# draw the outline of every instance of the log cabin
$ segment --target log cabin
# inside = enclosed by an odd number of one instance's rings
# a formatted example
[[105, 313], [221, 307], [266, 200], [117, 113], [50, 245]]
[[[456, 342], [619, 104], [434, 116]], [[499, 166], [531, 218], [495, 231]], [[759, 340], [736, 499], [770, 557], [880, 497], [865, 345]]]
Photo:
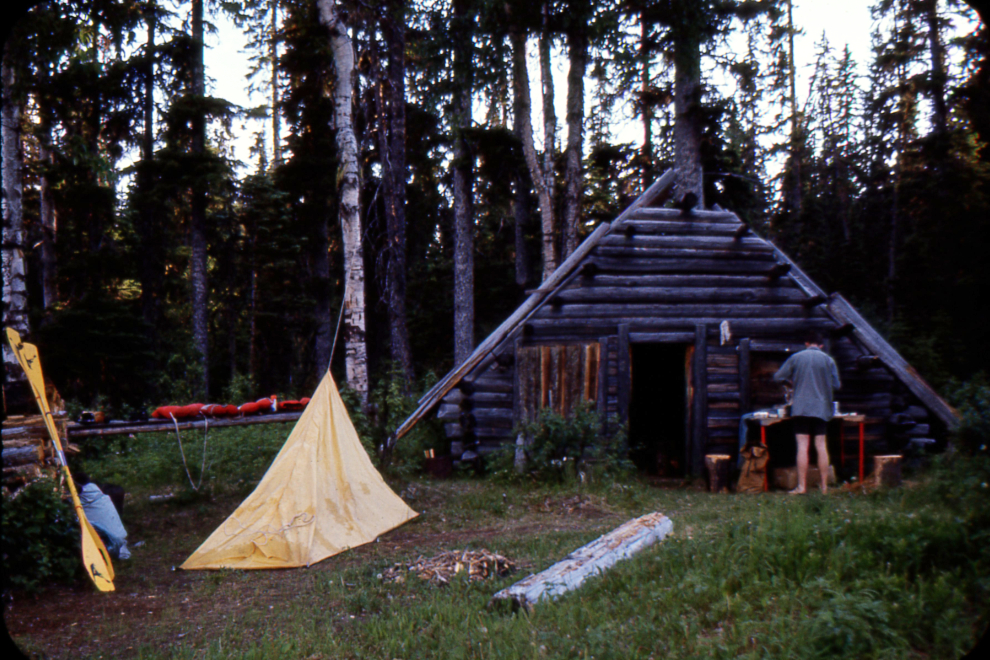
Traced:
[[[664, 207], [674, 194], [675, 171], [668, 171], [612, 222], [599, 225], [541, 286], [466, 359], [423, 396], [416, 411], [395, 431], [394, 442], [426, 415], [435, 414], [443, 421], [455, 461], [467, 450], [482, 454], [516, 439], [518, 426], [545, 406], [566, 414], [583, 400], [598, 410], [604, 435], [624, 427], [635, 458], [642, 468], [671, 476], [700, 475], [706, 453], [738, 455], [740, 418], [744, 413], [784, 404], [784, 390], [771, 377], [790, 353], [802, 349], [808, 329], [818, 329], [839, 367], [843, 384], [836, 397], [841, 410], [865, 414], [864, 436], [867, 454], [900, 452], [910, 444], [944, 446], [948, 431], [957, 424], [957, 413], [839, 293], [825, 293], [771, 241], [758, 237], [731, 211]], [[830, 425], [830, 443], [840, 435], [858, 438], [858, 430], [843, 433]], [[772, 451], [783, 464], [793, 460], [793, 444], [789, 453]], [[778, 424], [771, 435], [789, 435], [786, 424]]]

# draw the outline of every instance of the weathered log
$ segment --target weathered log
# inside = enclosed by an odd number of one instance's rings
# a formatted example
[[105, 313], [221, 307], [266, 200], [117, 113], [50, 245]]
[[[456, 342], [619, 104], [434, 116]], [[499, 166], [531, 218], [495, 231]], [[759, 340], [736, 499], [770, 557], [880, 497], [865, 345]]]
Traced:
[[902, 456], [898, 455], [878, 455], [874, 457], [874, 471], [873, 473], [874, 483], [879, 486], [891, 488], [900, 486], [901, 482], [901, 464]]
[[637, 233], [641, 234], [666, 235], [704, 235], [708, 236], [715, 235], [732, 236], [741, 224], [737, 222], [719, 222], [715, 223], [678, 220], [649, 220], [637, 218], [625, 221], [624, 226], [634, 226]]
[[588, 578], [605, 571], [619, 561], [631, 557], [642, 550], [662, 540], [674, 529], [671, 520], [658, 511], [627, 522], [609, 533], [574, 551], [564, 559], [538, 574], [529, 577], [495, 594], [489, 603], [489, 607], [508, 602], [515, 608], [532, 609], [540, 600], [554, 599], [581, 586]]
[[[682, 213], [680, 209], [660, 208], [652, 206], [637, 209], [628, 216], [631, 221], [640, 220], [673, 220], [682, 217]], [[692, 213], [695, 222], [699, 225], [703, 224], [726, 223], [732, 225], [738, 224], [740, 220], [734, 213], [727, 211], [712, 211], [696, 209]]]
[[652, 317], [673, 319], [688, 317], [718, 317], [729, 320], [737, 318], [807, 318], [808, 312], [802, 304], [772, 303], [737, 304], [723, 303], [615, 303], [603, 298], [601, 302], [595, 303], [585, 302], [568, 304], [558, 309], [551, 310], [543, 309], [534, 319], [622, 318]]
[[485, 376], [472, 381], [477, 391], [504, 393], [512, 393], [513, 381], [512, 376], [499, 378]]
[[47, 434], [43, 437], [32, 437], [22, 438], [4, 439], [2, 444], [3, 450], [14, 449], [26, 447], [30, 447], [43, 446], [48, 437]]
[[644, 247], [633, 246], [621, 247], [613, 245], [598, 245], [593, 252], [596, 257], [630, 259], [667, 260], [677, 260], [678, 264], [685, 261], [700, 259], [712, 260], [747, 261], [761, 262], [767, 270], [774, 261], [774, 252], [748, 247], [739, 247], [732, 249], [723, 249]]
[[2, 479], [5, 484], [12, 481], [21, 483], [37, 479], [42, 476], [42, 470], [40, 465], [36, 463], [2, 468]]
[[738, 274], [693, 274], [689, 275], [669, 273], [641, 274], [612, 273], [597, 275], [592, 286], [586, 283], [580, 287], [572, 285], [565, 289], [606, 286], [623, 287], [720, 287], [765, 289], [769, 287], [776, 288], [797, 288], [796, 284], [789, 280], [781, 280], [769, 286], [764, 276], [744, 273]]
[[641, 274], [691, 274], [695, 273], [709, 275], [730, 274], [765, 275], [770, 266], [767, 261], [759, 261], [698, 258], [675, 260], [664, 260], [636, 257], [632, 255], [616, 258], [596, 255], [593, 260], [603, 273], [612, 274], [628, 273]]
[[[145, 433], [174, 432], [176, 425], [170, 420], [165, 422], [128, 422], [112, 423], [104, 427], [87, 427], [79, 425], [69, 425], [67, 436], [71, 438]], [[204, 428], [208, 424], [209, 428], [218, 428], [259, 424], [286, 423], [297, 421], [302, 414], [301, 412], [293, 412], [225, 419], [212, 419], [208, 421], [202, 419], [177, 422], [179, 430]]]
[[772, 280], [778, 280], [788, 273], [789, 273], [792, 267], [790, 263], [777, 263], [771, 268], [767, 274], [767, 277]]
[[9, 467], [42, 462], [44, 458], [43, 446], [39, 445], [18, 448], [4, 448], [2, 454], [2, 462], [4, 467]]
[[602, 239], [598, 246], [605, 247], [621, 246], [625, 249], [632, 248], [686, 249], [710, 250], [745, 250], [770, 253], [774, 250], [771, 245], [765, 241], [756, 237], [734, 238], [735, 234], [729, 236], [707, 235], [683, 235], [663, 236], [645, 234], [618, 236], [614, 234]]
[[712, 304], [721, 303], [736, 304], [766, 302], [777, 303], [806, 304], [806, 298], [799, 289], [783, 288], [772, 288], [690, 287], [617, 287], [592, 286], [563, 291], [558, 295], [562, 303], [571, 303], [592, 302], [602, 305], [606, 305], [637, 302], [670, 303], [705, 303]]
[[[797, 333], [811, 329], [827, 329], [834, 323], [829, 319], [817, 316], [805, 319], [781, 318], [739, 319], [733, 322], [733, 332], [742, 335], [773, 335], [781, 333]], [[572, 336], [582, 333], [595, 333], [602, 334], [602, 331], [614, 331], [617, 324], [613, 319], [534, 319], [531, 323], [533, 330], [532, 338], [545, 339], [549, 335]], [[667, 319], [643, 317], [621, 319], [630, 325], [630, 332], [645, 332], [673, 330], [683, 330], [690, 326], [699, 324], [712, 325], [716, 330], [723, 317], [691, 317]]]
[[707, 454], [704, 459], [709, 481], [709, 491], [715, 493], [728, 492], [729, 488], [729, 479], [732, 456], [725, 454]]

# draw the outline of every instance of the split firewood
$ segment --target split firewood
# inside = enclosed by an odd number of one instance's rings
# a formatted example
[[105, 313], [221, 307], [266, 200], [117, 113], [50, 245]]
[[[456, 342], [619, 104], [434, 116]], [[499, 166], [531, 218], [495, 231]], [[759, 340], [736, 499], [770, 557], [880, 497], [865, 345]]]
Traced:
[[406, 575], [411, 573], [422, 579], [437, 585], [447, 584], [456, 575], [466, 572], [468, 580], [479, 581], [494, 576], [504, 577], [515, 570], [515, 565], [502, 555], [483, 549], [477, 551], [451, 551], [442, 553], [428, 559], [421, 556], [410, 564], [398, 563], [382, 572], [379, 577], [385, 581], [400, 583], [405, 581]]

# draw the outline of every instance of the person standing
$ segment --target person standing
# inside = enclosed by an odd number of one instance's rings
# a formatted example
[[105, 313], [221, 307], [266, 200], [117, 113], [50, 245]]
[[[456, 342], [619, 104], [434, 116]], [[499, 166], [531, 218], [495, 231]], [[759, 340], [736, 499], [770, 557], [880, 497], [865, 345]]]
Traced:
[[826, 441], [826, 425], [833, 415], [833, 391], [841, 387], [837, 364], [823, 349], [823, 342], [820, 335], [816, 334], [804, 343], [806, 348], [788, 358], [773, 377], [777, 382], [789, 381], [793, 387], [791, 411], [797, 447], [797, 467], [798, 485], [790, 494], [802, 494], [806, 492], [810, 437], [814, 437], [821, 483], [820, 488], [823, 493], [827, 492], [829, 460]]

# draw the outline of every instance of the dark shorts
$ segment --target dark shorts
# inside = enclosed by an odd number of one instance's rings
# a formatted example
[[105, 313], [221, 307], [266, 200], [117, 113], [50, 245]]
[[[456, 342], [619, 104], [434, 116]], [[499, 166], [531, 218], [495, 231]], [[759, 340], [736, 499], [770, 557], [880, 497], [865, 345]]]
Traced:
[[803, 416], [796, 416], [791, 418], [793, 423], [794, 434], [804, 434], [813, 436], [826, 435], [826, 421], [817, 417]]

